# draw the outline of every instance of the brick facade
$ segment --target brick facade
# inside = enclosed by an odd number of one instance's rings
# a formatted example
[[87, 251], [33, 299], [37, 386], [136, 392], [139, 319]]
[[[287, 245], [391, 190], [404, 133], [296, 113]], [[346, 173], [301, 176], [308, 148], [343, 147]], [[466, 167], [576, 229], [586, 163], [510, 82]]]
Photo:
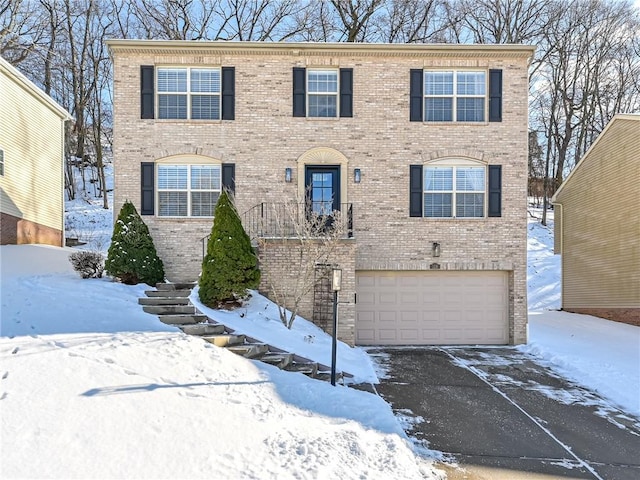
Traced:
[[[341, 202], [353, 204], [354, 245], [352, 258], [340, 260], [348, 265], [346, 278], [354, 279], [357, 270], [425, 270], [432, 264], [431, 243], [441, 243], [440, 269], [453, 270], [507, 270], [510, 277], [510, 344], [526, 342], [526, 238], [528, 63], [534, 49], [524, 46], [269, 44], [110, 41], [115, 67], [114, 129], [115, 215], [127, 198], [140, 209], [140, 162], [155, 162], [170, 158], [198, 158], [217, 163], [235, 163], [236, 206], [241, 214], [261, 202], [276, 202], [294, 198], [304, 190], [304, 165], [339, 165], [341, 169]], [[452, 220], [409, 217], [409, 167], [437, 159], [471, 159], [485, 165], [502, 165], [502, 217]], [[235, 66], [235, 119], [230, 121], [140, 120], [140, 65]], [[502, 122], [456, 123], [409, 122], [409, 70], [418, 68], [502, 69]], [[353, 69], [353, 118], [326, 119], [292, 117], [292, 68], [326, 66]], [[173, 219], [145, 216], [170, 281], [197, 279], [202, 258], [202, 239], [211, 231], [211, 219]], [[351, 316], [341, 338], [353, 344], [354, 307], [345, 299], [343, 314]], [[293, 169], [292, 183], [285, 183], [285, 167]], [[354, 183], [354, 168], [361, 170], [362, 182]], [[348, 289], [340, 298], [348, 298]]]

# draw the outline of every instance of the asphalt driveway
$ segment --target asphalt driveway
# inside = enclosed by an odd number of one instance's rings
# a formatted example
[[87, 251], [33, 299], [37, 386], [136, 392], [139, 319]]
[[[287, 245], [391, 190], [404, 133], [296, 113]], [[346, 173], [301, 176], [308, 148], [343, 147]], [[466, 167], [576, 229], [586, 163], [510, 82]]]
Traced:
[[445, 466], [450, 479], [542, 479], [561, 478], [635, 480], [640, 479], [640, 419], [632, 418], [593, 393], [573, 384], [534, 362], [532, 357], [513, 348], [490, 348], [429, 347], [425, 348], [377, 348], [367, 350], [387, 375], [377, 387], [379, 394], [389, 402], [397, 415], [407, 419], [407, 433], [417, 441], [431, 449], [443, 452], [448, 460]]

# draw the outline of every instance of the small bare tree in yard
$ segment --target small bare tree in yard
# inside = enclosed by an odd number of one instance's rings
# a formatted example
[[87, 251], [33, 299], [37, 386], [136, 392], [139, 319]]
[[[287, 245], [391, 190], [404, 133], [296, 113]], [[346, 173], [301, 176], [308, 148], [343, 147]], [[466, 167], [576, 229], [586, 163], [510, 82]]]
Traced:
[[[309, 205], [302, 202], [291, 202], [272, 206], [273, 210], [269, 213], [270, 227], [286, 246], [287, 268], [283, 271], [270, 271], [268, 277], [268, 286], [272, 299], [278, 306], [281, 321], [287, 328], [291, 329], [305, 298], [313, 289], [317, 282], [322, 281], [327, 273], [325, 268], [319, 277], [317, 267], [331, 263], [342, 239], [348, 236], [350, 228], [347, 212], [336, 211], [326, 214], [321, 214], [311, 211]], [[268, 250], [274, 244], [272, 240], [261, 238], [260, 243], [259, 254], [264, 263], [273, 253]]]

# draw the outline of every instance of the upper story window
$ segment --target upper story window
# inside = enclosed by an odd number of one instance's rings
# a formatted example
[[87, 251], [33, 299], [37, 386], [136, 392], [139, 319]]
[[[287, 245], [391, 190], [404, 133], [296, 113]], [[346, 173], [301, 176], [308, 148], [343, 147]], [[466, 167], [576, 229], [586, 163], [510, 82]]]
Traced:
[[308, 88], [307, 92], [308, 112], [309, 117], [338, 117], [338, 70], [307, 70], [307, 82]]
[[157, 173], [158, 215], [173, 217], [212, 217], [219, 196], [221, 192], [221, 165], [180, 165], [158, 164]]
[[464, 166], [425, 166], [424, 171], [424, 217], [444, 217], [469, 218], [485, 216], [485, 192], [486, 186], [485, 177], [486, 167]]
[[4, 176], [4, 150], [0, 149], [0, 176]]
[[324, 118], [353, 117], [353, 68], [309, 68], [293, 67], [293, 117]]
[[219, 120], [221, 116], [221, 74], [220, 69], [204, 68], [169, 68], [159, 67], [157, 73], [158, 119], [196, 119]]
[[410, 74], [410, 121], [425, 122], [502, 122], [502, 70], [494, 69], [486, 71], [482, 70], [433, 70], [411, 69]]
[[482, 71], [424, 71], [424, 117], [426, 121], [449, 122], [453, 121], [464, 122], [484, 122], [486, 117], [485, 113], [486, 107], [486, 72]]

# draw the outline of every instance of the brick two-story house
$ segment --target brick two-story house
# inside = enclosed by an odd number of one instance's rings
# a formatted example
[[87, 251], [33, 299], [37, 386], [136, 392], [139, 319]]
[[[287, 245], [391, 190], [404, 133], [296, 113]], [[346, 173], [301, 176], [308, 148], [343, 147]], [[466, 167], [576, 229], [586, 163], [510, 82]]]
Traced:
[[[354, 344], [514, 344], [526, 342], [526, 230], [528, 65], [534, 49], [528, 46], [335, 44], [110, 40], [109, 44], [114, 62], [114, 115], [115, 213], [126, 199], [133, 201], [148, 224], [170, 281], [198, 279], [202, 258], [202, 240], [211, 231], [213, 207], [222, 188], [234, 190], [236, 205], [249, 231], [256, 216], [263, 219], [275, 204], [309, 195], [318, 210], [340, 210], [350, 227], [333, 262], [342, 269], [339, 337]], [[267, 230], [249, 233], [263, 238], [257, 243], [273, 253], [262, 259], [262, 290], [267, 291], [270, 277], [287, 274], [287, 234]], [[309, 298], [302, 314], [313, 318], [314, 300]]]

